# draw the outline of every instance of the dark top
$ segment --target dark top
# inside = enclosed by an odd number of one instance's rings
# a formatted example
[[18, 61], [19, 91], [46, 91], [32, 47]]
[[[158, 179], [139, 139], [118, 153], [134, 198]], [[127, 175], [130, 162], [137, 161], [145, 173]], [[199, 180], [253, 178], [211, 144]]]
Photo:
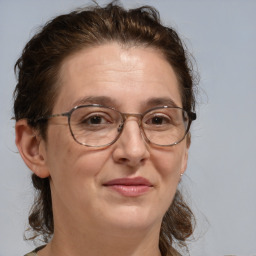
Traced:
[[47, 245], [42, 245], [44, 246], [41, 246], [37, 248], [31, 252], [23, 256], [37, 256], [37, 252], [45, 247]]

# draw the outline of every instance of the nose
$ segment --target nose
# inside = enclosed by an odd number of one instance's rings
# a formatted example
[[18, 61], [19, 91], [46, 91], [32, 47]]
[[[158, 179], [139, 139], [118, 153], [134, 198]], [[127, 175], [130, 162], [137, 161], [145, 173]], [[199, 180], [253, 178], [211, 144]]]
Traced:
[[126, 120], [123, 129], [122, 133], [115, 146], [115, 151], [114, 149], [113, 155], [114, 161], [123, 164], [125, 164], [130, 167], [135, 167], [141, 165], [148, 159], [150, 155], [148, 145], [145, 141], [140, 128], [137, 118], [131, 117]]

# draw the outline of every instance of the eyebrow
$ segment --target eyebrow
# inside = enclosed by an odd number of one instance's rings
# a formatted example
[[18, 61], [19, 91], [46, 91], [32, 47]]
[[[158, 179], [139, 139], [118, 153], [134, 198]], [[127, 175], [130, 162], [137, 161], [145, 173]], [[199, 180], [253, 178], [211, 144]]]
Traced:
[[171, 98], [165, 97], [154, 97], [156, 98], [152, 98], [148, 100], [147, 100], [145, 105], [150, 108], [150, 107], [163, 106], [178, 107], [178, 106]]
[[93, 104], [97, 104], [110, 107], [116, 106], [118, 105], [116, 101], [113, 99], [109, 97], [103, 96], [89, 96], [80, 99], [74, 102], [71, 106], [72, 107], [78, 106], [81, 105]]
[[[121, 106], [119, 105], [117, 101], [110, 97], [104, 96], [90, 96], [86, 97], [79, 99], [72, 104], [71, 107], [72, 108], [76, 106], [82, 105], [93, 104], [97, 104], [109, 107], [113, 107], [117, 109]], [[159, 106], [163, 106], [178, 107], [178, 106], [171, 98], [165, 97], [155, 97], [147, 100], [141, 104], [143, 107], [144, 108], [151, 108]]]

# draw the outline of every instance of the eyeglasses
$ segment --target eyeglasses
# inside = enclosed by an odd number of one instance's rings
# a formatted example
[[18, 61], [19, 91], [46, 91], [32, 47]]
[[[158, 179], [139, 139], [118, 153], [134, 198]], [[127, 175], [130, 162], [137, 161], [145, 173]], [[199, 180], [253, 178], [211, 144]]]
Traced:
[[152, 108], [141, 114], [126, 113], [122, 113], [113, 108], [95, 104], [90, 105], [84, 105], [76, 106], [68, 112], [41, 117], [35, 121], [47, 120], [51, 118], [64, 116], [68, 118], [68, 123], [70, 131], [75, 141], [80, 144], [89, 147], [103, 147], [111, 145], [117, 141], [123, 130], [127, 118], [131, 116], [137, 118], [139, 126], [140, 127], [145, 140], [150, 143], [160, 146], [172, 146], [181, 142], [185, 137], [189, 130], [192, 121], [196, 119], [196, 114], [192, 112], [188, 112], [181, 108], [165, 106]]

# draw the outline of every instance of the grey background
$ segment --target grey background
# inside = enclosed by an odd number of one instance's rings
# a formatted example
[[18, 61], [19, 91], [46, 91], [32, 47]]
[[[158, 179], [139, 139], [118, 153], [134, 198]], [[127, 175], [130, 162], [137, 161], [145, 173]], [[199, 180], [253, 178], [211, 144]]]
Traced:
[[[153, 1], [140, 0], [123, 2], [125, 6], [133, 7], [142, 3], [152, 5], [159, 9], [162, 18], [166, 24], [174, 26], [182, 36], [196, 60], [201, 77], [199, 96], [198, 119], [191, 130], [193, 137], [188, 168], [183, 181], [183, 187], [193, 207], [198, 219], [198, 227], [195, 234], [195, 241], [190, 244], [191, 256], [243, 255], [256, 255], [256, 185], [255, 151], [256, 139], [256, 69], [256, 1], [243, 0], [191, 1], [185, 0]], [[26, 226], [28, 212], [33, 196], [33, 190], [30, 183], [30, 174], [17, 152], [14, 142], [14, 122], [10, 120], [12, 113], [12, 94], [15, 84], [13, 66], [25, 44], [40, 25], [44, 24], [48, 19], [87, 3], [89, 1], [73, 0], [16, 0], [0, 0], [0, 96], [1, 127], [0, 140], [1, 167], [0, 190], [0, 256], [8, 256], [21, 255], [33, 249], [33, 244], [23, 241], [23, 232]], [[98, 0], [99, 4], [107, 2]]]

